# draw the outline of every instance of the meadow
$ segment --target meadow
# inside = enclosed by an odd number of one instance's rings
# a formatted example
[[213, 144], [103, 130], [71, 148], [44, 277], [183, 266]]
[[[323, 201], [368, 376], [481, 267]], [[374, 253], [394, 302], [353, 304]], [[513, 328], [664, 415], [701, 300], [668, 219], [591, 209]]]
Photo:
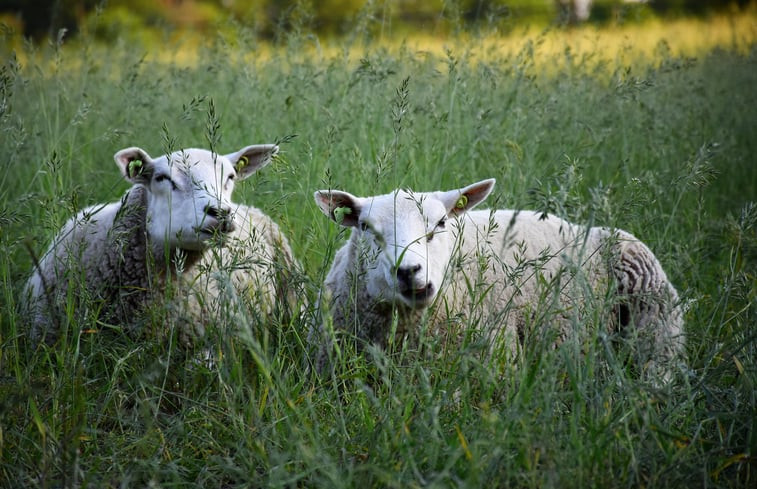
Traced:
[[[618, 29], [512, 34], [506, 38], [463, 36], [438, 41], [378, 42], [356, 35], [353, 43], [322, 43], [305, 33], [295, 33], [276, 46], [263, 45], [234, 25], [185, 52], [169, 42], [161, 51], [128, 36], [104, 46], [86, 41], [3, 44], [0, 84], [0, 487], [599, 487], [754, 487], [757, 479], [757, 34], [752, 16], [683, 23], [631, 33]], [[641, 382], [598, 333], [554, 348], [536, 341], [510, 366], [483, 362], [474, 345], [440, 351], [432, 338], [422, 339], [424, 354], [398, 343], [389, 351], [344, 356], [334, 375], [317, 379], [303, 367], [306, 337], [319, 287], [345, 234], [319, 212], [311, 197], [318, 188], [339, 188], [360, 196], [384, 193], [401, 186], [421, 190], [452, 189], [492, 176], [498, 181], [488, 206], [545, 210], [579, 222], [627, 229], [651, 246], [686, 302], [687, 363], [666, 386]], [[167, 338], [125, 336], [115, 326], [72, 320], [67, 333], [54, 346], [31, 345], [17, 305], [33, 262], [67, 218], [86, 205], [117, 200], [128, 187], [112, 161], [115, 151], [137, 145], [154, 156], [183, 147], [211, 147], [224, 154], [251, 143], [280, 142], [281, 154], [274, 163], [236, 187], [235, 200], [258, 206], [281, 225], [304, 269], [297, 286], [307, 314], [286, 324], [256, 324], [252, 335], [235, 335], [235, 324], [209, 325], [218, 361], [205, 364]]]

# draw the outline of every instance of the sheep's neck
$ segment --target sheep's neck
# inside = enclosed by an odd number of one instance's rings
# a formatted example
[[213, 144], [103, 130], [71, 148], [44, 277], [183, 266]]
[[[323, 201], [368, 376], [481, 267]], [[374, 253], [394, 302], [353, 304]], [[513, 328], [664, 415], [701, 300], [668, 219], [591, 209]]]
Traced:
[[174, 276], [181, 271], [188, 270], [196, 264], [200, 260], [203, 255], [203, 251], [191, 250], [180, 248], [173, 248], [166, 253], [163, 246], [154, 246], [152, 252], [155, 259], [156, 270], [160, 273], [162, 277], [169, 276]]
[[117, 317], [128, 317], [131, 311], [138, 310], [145, 304], [149, 296], [153, 279], [149, 263], [149, 251], [146, 228], [147, 192], [142, 186], [135, 186], [124, 195], [121, 206], [114, 220], [112, 228], [109, 233], [108, 251], [102, 259], [100, 273], [104, 278], [104, 288], [101, 292], [106, 298], [110, 298], [107, 302], [113, 304], [114, 310], [110, 312]]
[[112, 228], [109, 233], [109, 242], [97, 272], [102, 277], [103, 289], [98, 291], [108, 304], [112, 304], [111, 310], [106, 313], [114, 319], [133, 317], [133, 311], [140, 310], [152, 302], [155, 293], [162, 290], [168, 276], [173, 275], [178, 268], [189, 270], [202, 256], [202, 251], [188, 250], [171, 250], [167, 252], [162, 244], [158, 245], [150, 240], [147, 231], [147, 189], [137, 184], [124, 195], [121, 206], [114, 220]]

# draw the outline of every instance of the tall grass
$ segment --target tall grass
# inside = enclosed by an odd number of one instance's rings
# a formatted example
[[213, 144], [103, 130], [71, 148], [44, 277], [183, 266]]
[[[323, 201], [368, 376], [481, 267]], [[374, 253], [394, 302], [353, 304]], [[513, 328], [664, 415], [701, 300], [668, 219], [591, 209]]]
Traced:
[[[592, 52], [537, 54], [543, 38], [524, 39], [519, 50], [477, 55], [475, 40], [451, 44], [441, 52], [371, 47], [358, 51], [302, 51], [305, 35], [253, 62], [221, 38], [203, 48], [193, 66], [158, 61], [127, 45], [26, 46], [17, 58], [6, 52], [0, 71], [0, 287], [0, 482], [5, 487], [133, 486], [398, 487], [751, 487], [756, 480], [757, 432], [756, 366], [757, 150], [757, 51], [718, 49], [691, 59], [661, 47], [648, 63], [626, 63], [621, 55], [597, 64]], [[345, 236], [311, 202], [314, 189], [340, 188], [359, 195], [382, 193], [403, 185], [419, 190], [453, 188], [492, 176], [498, 180], [491, 206], [548, 210], [576, 221], [624, 228], [642, 238], [655, 251], [687, 303], [688, 369], [662, 390], [637, 383], [601, 341], [555, 349], [535, 343], [517, 366], [483, 364], [472, 347], [442, 351], [428, 338], [430, 354], [419, 358], [396, 344], [400, 359], [379, 350], [347, 359], [337, 378], [317, 380], [302, 368], [309, 315], [259, 337], [223, 335], [235, 325], [219, 322], [208, 329], [222, 354], [209, 366], [167, 340], [125, 337], [84, 321], [52, 347], [30, 345], [17, 306], [34, 254], [41, 254], [64, 220], [87, 204], [116, 200], [126, 188], [111, 158], [118, 149], [136, 144], [155, 156], [175, 148], [213, 145], [224, 153], [247, 144], [282, 141], [282, 158], [236, 188], [235, 200], [261, 207], [283, 227], [306, 271], [305, 297], [312, 305], [334, 252]]]

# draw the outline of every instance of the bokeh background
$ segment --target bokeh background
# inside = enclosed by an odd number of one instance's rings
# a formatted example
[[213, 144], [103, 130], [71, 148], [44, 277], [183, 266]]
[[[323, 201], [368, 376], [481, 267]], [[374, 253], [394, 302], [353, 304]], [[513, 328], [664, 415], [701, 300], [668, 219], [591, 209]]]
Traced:
[[262, 38], [275, 39], [291, 27], [305, 25], [318, 35], [344, 35], [353, 31], [356, 22], [365, 22], [366, 16], [373, 27], [386, 33], [414, 32], [443, 33], [462, 26], [469, 29], [494, 28], [505, 31], [522, 24], [569, 26], [584, 23], [599, 25], [639, 22], [652, 18], [674, 18], [682, 16], [706, 16], [718, 13], [744, 10], [754, 3], [750, 0], [320, 0], [108, 0], [4, 0], [0, 5], [0, 19], [24, 35], [37, 39], [56, 36], [60, 29], [66, 29], [70, 36], [87, 29], [98, 39], [105, 42], [124, 30], [158, 29], [171, 31], [192, 30], [199, 32], [212, 32], [222, 22], [240, 22]]

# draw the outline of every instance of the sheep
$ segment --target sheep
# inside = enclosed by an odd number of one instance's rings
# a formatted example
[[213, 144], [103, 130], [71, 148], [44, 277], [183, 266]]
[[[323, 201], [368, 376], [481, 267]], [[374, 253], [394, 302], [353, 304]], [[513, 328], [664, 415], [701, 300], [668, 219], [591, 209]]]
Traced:
[[68, 308], [73, 306], [77, 317], [94, 316], [101, 321], [122, 325], [130, 333], [147, 323], [147, 308], [167, 296], [169, 286], [176, 286], [176, 315], [192, 330], [182, 331], [182, 341], [187, 342], [204, 333], [203, 324], [228, 294], [254, 294], [263, 314], [273, 312], [278, 300], [288, 299], [285, 288], [277, 281], [278, 271], [294, 269], [296, 263], [287, 240], [273, 221], [257, 209], [232, 203], [231, 198], [236, 179], [244, 179], [269, 163], [279, 150], [276, 144], [259, 144], [245, 147], [234, 153], [220, 155], [205, 149], [187, 149], [153, 158], [143, 149], [132, 147], [116, 152], [114, 159], [124, 178], [132, 185], [118, 202], [88, 206], [66, 222], [42, 257], [34, 262], [34, 268], [26, 284], [24, 312], [28, 315], [32, 342], [55, 343]]
[[358, 339], [358, 349], [369, 343], [384, 349], [393, 340], [418, 334], [419, 324], [427, 324], [435, 334], [455, 336], [454, 325], [466, 316], [482, 333], [492, 352], [500, 345], [514, 353], [522, 345], [530, 326], [538, 324], [558, 324], [554, 345], [567, 337], [570, 325], [580, 324], [580, 313], [590, 301], [599, 301], [608, 294], [615, 310], [607, 329], [638, 335], [638, 358], [652, 377], [670, 378], [668, 369], [683, 348], [683, 312], [675, 290], [655, 256], [647, 246], [626, 231], [580, 226], [541, 212], [505, 210], [470, 210], [489, 196], [496, 181], [490, 178], [456, 190], [419, 193], [400, 189], [384, 195], [363, 198], [338, 190], [319, 190], [313, 195], [320, 210], [335, 222], [352, 230], [349, 239], [336, 253], [324, 283], [321, 301], [327, 315], [311, 327], [309, 338], [314, 368], [321, 373], [329, 366], [335, 339], [351, 334]]

